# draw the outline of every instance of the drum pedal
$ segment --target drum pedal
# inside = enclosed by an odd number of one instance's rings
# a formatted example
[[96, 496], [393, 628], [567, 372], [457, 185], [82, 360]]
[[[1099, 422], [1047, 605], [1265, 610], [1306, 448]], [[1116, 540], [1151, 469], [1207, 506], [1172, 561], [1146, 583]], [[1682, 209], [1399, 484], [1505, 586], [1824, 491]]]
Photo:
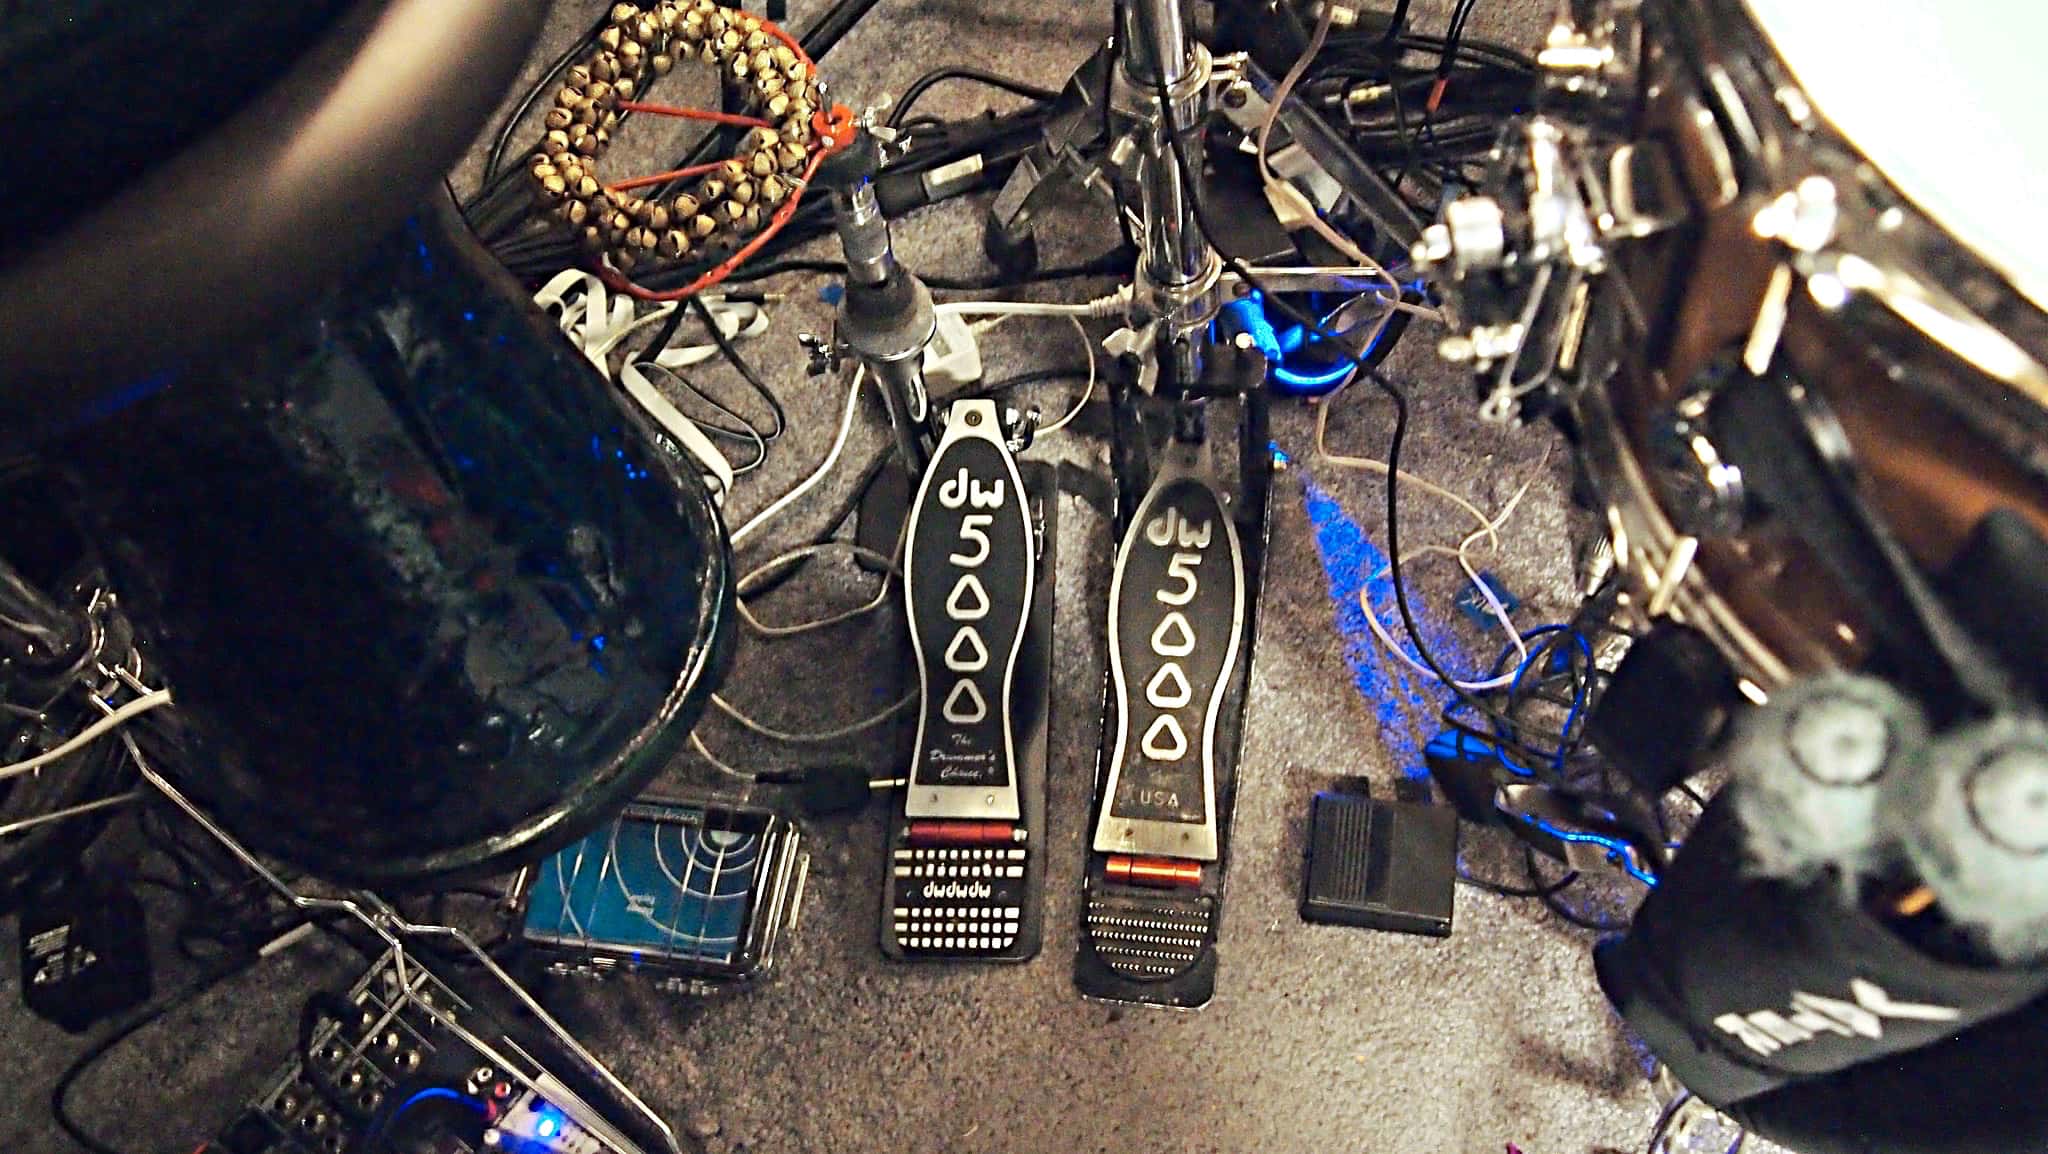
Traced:
[[957, 401], [912, 507], [906, 556], [906, 601], [920, 684], [919, 722], [903, 803], [890, 823], [880, 938], [883, 954], [895, 960], [1020, 961], [1036, 955], [1041, 935], [1047, 708], [1050, 674], [1055, 483], [1050, 467], [1015, 462], [992, 401]]
[[1241, 696], [1246, 605], [1245, 560], [1238, 529], [1210, 473], [1202, 446], [1173, 443], [1153, 484], [1131, 517], [1114, 566], [1110, 613], [1111, 706], [1115, 721], [1107, 769], [1100, 777], [1076, 982], [1088, 996], [1179, 1007], [1201, 1006], [1214, 991], [1214, 934], [1222, 886], [1225, 824], [1235, 769], [1227, 707]]

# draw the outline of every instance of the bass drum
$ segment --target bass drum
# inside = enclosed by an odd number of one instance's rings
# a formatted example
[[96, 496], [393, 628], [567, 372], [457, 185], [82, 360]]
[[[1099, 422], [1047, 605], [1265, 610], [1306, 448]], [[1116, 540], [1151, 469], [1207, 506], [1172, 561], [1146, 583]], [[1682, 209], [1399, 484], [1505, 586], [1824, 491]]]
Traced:
[[[1758, 480], [1730, 463], [1743, 454], [1778, 457], [1774, 426], [1796, 418], [1876, 523], [1944, 594], [1986, 581], [1986, 566], [2048, 592], [2024, 556], [2038, 557], [2048, 520], [2048, 233], [2018, 214], [2048, 169], [2048, 134], [2034, 112], [2048, 99], [2048, 76], [2023, 57], [2048, 31], [2043, 12], [2023, 5], [1926, 5], [1900, 0], [1842, 6], [1799, 0], [1697, 0], [1642, 8], [1636, 138], [1659, 146], [1692, 208], [1684, 223], [1613, 250], [1643, 328], [1625, 347], [1618, 371], [1579, 401], [1588, 464], [1640, 611], [1651, 606], [1711, 638], [1758, 697], [1802, 675], [1835, 666], [1911, 665], [1910, 607], [1874, 558], [1814, 527], [1842, 509], [1760, 507]], [[1951, 607], [2010, 666], [2043, 678], [2039, 635], [2016, 629], [1994, 596], [1954, 596]], [[1805, 401], [1798, 414], [1744, 407], [1744, 385], [1767, 377]], [[1913, 686], [1939, 698], [1944, 686]]]
[[441, 203], [410, 220], [358, 271], [272, 340], [227, 358], [156, 378], [55, 452], [89, 494], [87, 516], [146, 655], [172, 686], [177, 706], [161, 768], [229, 831], [258, 849], [331, 880], [384, 886], [485, 874], [544, 856], [617, 811], [666, 763], [708, 699], [730, 641], [731, 565], [721, 522], [702, 479], [666, 452]]
[[[2048, 140], [2035, 112], [2048, 97], [2048, 77], [2028, 57], [2048, 25], [2029, 7], [1880, 0], [1849, 7], [1802, 0], [1651, 0], [1639, 9], [1639, 37], [1615, 55], [1633, 66], [1627, 160], [1658, 156], [1685, 210], [1611, 247], [1606, 291], [1629, 305], [1610, 373], [1591, 381], [1572, 407], [1638, 627], [1704, 636], [1752, 703], [1825, 669], [1861, 669], [1905, 690], [1940, 728], [1986, 713], [2029, 714], [2048, 698], [2048, 234], [2017, 213], [2041, 192]], [[1807, 886], [1759, 876], [1729, 822], [1728, 795], [1718, 798], [1624, 936], [1602, 943], [1595, 958], [1603, 988], [1681, 1082], [1761, 1135], [1805, 1152], [2039, 1150], [2048, 1136], [2037, 1058], [2048, 1050], [2048, 1008], [2037, 969], [1949, 965], [1868, 913], [1832, 878]], [[1879, 1018], [1892, 996], [1954, 1024], [1915, 1035], [1910, 1023]], [[1854, 1013], [1854, 1029], [1807, 1012], [1822, 1002]], [[1999, 982], [2020, 992], [1981, 1007]]]

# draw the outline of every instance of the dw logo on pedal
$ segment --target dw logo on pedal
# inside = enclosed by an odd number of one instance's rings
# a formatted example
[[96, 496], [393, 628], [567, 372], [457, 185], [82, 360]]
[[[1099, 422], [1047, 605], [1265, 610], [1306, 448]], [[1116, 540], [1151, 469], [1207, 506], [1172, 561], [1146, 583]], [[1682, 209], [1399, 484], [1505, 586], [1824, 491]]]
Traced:
[[[989, 664], [989, 651], [975, 624], [990, 613], [988, 593], [975, 572], [990, 558], [992, 545], [986, 530], [995, 523], [994, 516], [985, 512], [964, 514], [957, 536], [964, 547], [948, 555], [948, 562], [964, 570], [955, 583], [945, 602], [945, 614], [959, 626], [943, 653], [943, 664], [959, 677], [944, 698], [941, 713], [947, 722], [961, 726], [978, 723], [988, 716], [988, 703], [972, 678]], [[936, 497], [943, 508], [1000, 509], [1004, 502], [1006, 482], [999, 478], [986, 485], [972, 478], [964, 466], [953, 476], [940, 484]]]
[[938, 498], [942, 506], [948, 509], [960, 509], [964, 504], [977, 508], [993, 509], [1002, 507], [1006, 482], [1000, 478], [986, 486], [970, 477], [968, 469], [962, 466], [954, 477], [942, 482], [939, 488]]
[[1158, 548], [1179, 547], [1169, 559], [1166, 576], [1179, 587], [1163, 587], [1154, 592], [1157, 601], [1171, 608], [1151, 633], [1150, 644], [1153, 654], [1166, 659], [1144, 688], [1147, 702], [1160, 711], [1140, 739], [1139, 750], [1147, 759], [1157, 762], [1177, 762], [1187, 755], [1191, 744], [1175, 711], [1190, 705], [1194, 693], [1180, 661], [1198, 648], [1195, 630], [1182, 609], [1193, 601], [1199, 589], [1197, 570], [1212, 539], [1213, 522], [1206, 518], [1197, 525], [1183, 516], [1179, 509], [1171, 506], [1144, 527], [1145, 541]]

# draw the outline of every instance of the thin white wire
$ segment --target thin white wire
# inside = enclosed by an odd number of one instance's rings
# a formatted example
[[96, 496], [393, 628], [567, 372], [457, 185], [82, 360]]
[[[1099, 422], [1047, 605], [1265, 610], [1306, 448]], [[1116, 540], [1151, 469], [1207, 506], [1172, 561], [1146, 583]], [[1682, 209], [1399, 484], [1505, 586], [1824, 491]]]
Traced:
[[714, 769], [743, 781], [754, 783], [759, 780], [757, 775], [737, 768], [719, 758], [708, 749], [696, 733], [692, 732], [687, 739], [690, 746], [697, 755]]
[[[1535, 473], [1525, 481], [1494, 518], [1482, 522], [1481, 527], [1465, 537], [1455, 551], [1461, 567], [1496, 619], [1512, 640], [1518, 656], [1517, 671], [1528, 656], [1528, 650], [1508, 611], [1488, 582], [1482, 579], [1470, 561], [1468, 553], [1470, 546], [1483, 536], [1497, 536], [1499, 529], [1515, 511], [1543, 470], [1540, 464]], [[1371, 585], [1390, 570], [1391, 564], [1381, 566], [1370, 581], [1361, 583], [1358, 599], [1367, 622], [1378, 640], [1397, 658], [1415, 672], [1432, 680], [1441, 680], [1435, 673], [1396, 642], [1380, 619], [1370, 597]], [[1483, 691], [1507, 687], [1515, 680], [1515, 671], [1509, 671], [1497, 677], [1474, 681], [1450, 680], [1451, 686], [1466, 691]], [[1402, 557], [1404, 565], [1412, 555], [1421, 555], [1422, 551]], [[1441, 550], [1442, 546], [1426, 547], [1427, 551]]]
[[[1389, 471], [1386, 463], [1374, 458], [1336, 454], [1327, 449], [1326, 436], [1329, 414], [1337, 399], [1352, 383], [1347, 382], [1317, 405], [1314, 446], [1317, 459], [1337, 467], [1373, 472], [1385, 477]], [[1490, 525], [1492, 519], [1469, 500], [1403, 468], [1399, 474], [1402, 481], [1450, 503], [1467, 512], [1479, 525]], [[1490, 543], [1497, 548], [1499, 544], [1498, 532], [1489, 532]]]
[[735, 723], [760, 737], [787, 744], [817, 744], [833, 742], [876, 727], [886, 722], [916, 703], [919, 694], [913, 690], [894, 704], [867, 718], [829, 730], [814, 732], [798, 732], [781, 730], [757, 721], [741, 712], [723, 697], [714, 693], [710, 699], [712, 705]]
[[[1403, 469], [1398, 472], [1402, 481], [1451, 503], [1471, 515], [1479, 526], [1453, 552], [1473, 587], [1513, 641], [1519, 658], [1526, 661], [1527, 651], [1520, 632], [1489, 584], [1481, 579], [1470, 560], [1470, 547], [1484, 536], [1492, 548], [1500, 547], [1499, 527], [1511, 516], [1548, 462], [1551, 450], [1547, 447], [1534, 475], [1520, 487], [1497, 516], [1490, 517], [1468, 499]], [[1326, 439], [1329, 414], [1337, 398], [1352, 383], [1348, 381], [1318, 406], [1314, 442], [1317, 459], [1336, 466], [1374, 472], [1384, 476], [1390, 471], [1385, 462], [1370, 458], [1335, 454], [1328, 449]], [[1409, 668], [1435, 681], [1440, 678], [1396, 643], [1369, 601], [1369, 582], [1361, 585], [1359, 600], [1368, 624], [1380, 642]], [[1458, 687], [1470, 691], [1498, 688], [1513, 681], [1512, 675], [1478, 682], [1454, 682]], [[1446, 550], [1441, 546], [1428, 546], [1402, 556], [1404, 564], [1412, 557]], [[1372, 579], [1376, 580], [1388, 570], [1384, 566]]]
[[[767, 637], [788, 637], [810, 632], [878, 611], [888, 600], [894, 577], [901, 575], [900, 556], [904, 538], [899, 536], [895, 557], [848, 542], [835, 541], [800, 547], [778, 555], [741, 577], [736, 586], [736, 605], [746, 625]], [[767, 625], [754, 616], [745, 600], [747, 587], [777, 569], [805, 557], [839, 549], [847, 550], [852, 556], [865, 558], [886, 567], [882, 585], [874, 598], [858, 607], [810, 621], [784, 626]], [[712, 703], [740, 726], [768, 739], [790, 743], [812, 743], [832, 741], [881, 724], [907, 707], [909, 697], [874, 715], [835, 730], [811, 734], [786, 732], [765, 725], [746, 715], [721, 696], [713, 694]], [[750, 776], [719, 761], [692, 735], [700, 755], [717, 768], [751, 780]]]
[[[762, 564], [742, 577], [736, 587], [736, 605], [745, 624], [760, 635], [771, 638], [782, 638], [802, 635], [855, 619], [877, 611], [888, 603], [894, 577], [900, 575], [900, 566], [895, 558], [851, 542], [827, 541], [790, 550]], [[762, 622], [747, 605], [748, 587], [779, 568], [805, 558], [844, 550], [853, 556], [885, 567], [883, 580], [874, 597], [856, 607], [819, 618], [787, 625], [773, 625]]]
[[142, 696], [108, 713], [68, 740], [49, 750], [23, 761], [0, 767], [0, 780], [30, 773], [70, 755], [141, 715], [171, 703], [171, 693], [167, 690], [158, 690]]
[[1037, 430], [1035, 436], [1040, 438], [1057, 433], [1065, 428], [1075, 420], [1092, 398], [1098, 379], [1098, 365], [1094, 342], [1078, 317], [1071, 318], [1087, 358], [1088, 372], [1086, 386], [1070, 409], [1056, 421]]
[[[1004, 312], [995, 315], [990, 319], [970, 327], [970, 332], [976, 336], [985, 335], [1015, 316], [1066, 315], [1073, 324], [1081, 342], [1088, 364], [1088, 373], [1086, 387], [1067, 412], [1054, 422], [1035, 431], [1034, 438], [1040, 438], [1062, 431], [1083, 411], [1092, 397], [1098, 378], [1098, 362], [1094, 342], [1082, 322], [1082, 313], [1057, 314]], [[974, 304], [995, 302], [962, 302]]]
[[1306, 49], [1276, 88], [1256, 137], [1256, 162], [1262, 181], [1270, 197], [1294, 206], [1298, 217], [1340, 252], [1383, 280], [1395, 299], [1389, 304], [1392, 309], [1440, 319], [1442, 314], [1438, 310], [1400, 300], [1401, 284], [1387, 269], [1333, 226], [1329, 224], [1300, 191], [1277, 176], [1269, 163], [1269, 140], [1284, 105], [1323, 47], [1331, 29], [1336, 9], [1327, 3]]
[[789, 491], [756, 514], [731, 534], [730, 541], [735, 548], [764, 525], [814, 488], [832, 471], [846, 446], [865, 376], [865, 365], [860, 365], [853, 375], [835, 439], [826, 457], [815, 471]]

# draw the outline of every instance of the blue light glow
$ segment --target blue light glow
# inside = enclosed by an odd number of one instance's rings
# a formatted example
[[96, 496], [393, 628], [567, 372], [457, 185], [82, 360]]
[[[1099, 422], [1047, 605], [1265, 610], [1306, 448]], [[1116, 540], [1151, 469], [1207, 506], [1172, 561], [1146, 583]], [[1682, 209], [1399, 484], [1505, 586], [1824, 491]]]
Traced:
[[477, 1113], [487, 1113], [487, 1107], [483, 1102], [468, 1095], [443, 1087], [428, 1087], [417, 1092], [406, 1099], [369, 1132], [372, 1137], [382, 1130], [389, 1130], [401, 1116], [421, 1102], [436, 1099], [445, 1099], [456, 1102]]
[[[1257, 347], [1270, 363], [1269, 379], [1280, 392], [1292, 395], [1324, 395], [1345, 383], [1356, 371], [1355, 362], [1341, 357], [1334, 363], [1304, 367], [1287, 364], [1287, 357], [1321, 342], [1321, 338], [1297, 323], [1277, 332], [1266, 311], [1260, 294], [1255, 293], [1226, 307], [1226, 314], [1237, 327], [1252, 336]], [[1368, 355], [1377, 350], [1377, 340], [1374, 347], [1366, 351]]]
[[[1404, 670], [1385, 658], [1366, 622], [1359, 595], [1372, 575], [1385, 565], [1385, 557], [1335, 500], [1304, 473], [1297, 472], [1302, 478], [1305, 508], [1324, 570], [1336, 629], [1342, 642], [1342, 655], [1358, 693], [1377, 716], [1383, 742], [1398, 765], [1415, 766], [1420, 762], [1422, 738], [1413, 720], [1433, 708]], [[1386, 583], [1384, 578], [1370, 583], [1376, 587]]]
[[1523, 814], [1523, 820], [1548, 835], [1564, 842], [1597, 845], [1605, 849], [1608, 862], [1620, 868], [1630, 876], [1651, 888], [1657, 887], [1657, 879], [1632, 864], [1629, 855], [1629, 847], [1620, 839], [1585, 831], [1571, 830], [1556, 827], [1538, 817]]
[[177, 379], [173, 371], [165, 371], [132, 382], [96, 398], [81, 411], [78, 423], [94, 422], [107, 418], [140, 402], [170, 386]]
[[1297, 392], [1310, 393], [1326, 391], [1340, 384], [1352, 374], [1354, 368], [1348, 364], [1339, 364], [1319, 374], [1298, 372], [1281, 365], [1274, 366], [1270, 371], [1271, 378]]

